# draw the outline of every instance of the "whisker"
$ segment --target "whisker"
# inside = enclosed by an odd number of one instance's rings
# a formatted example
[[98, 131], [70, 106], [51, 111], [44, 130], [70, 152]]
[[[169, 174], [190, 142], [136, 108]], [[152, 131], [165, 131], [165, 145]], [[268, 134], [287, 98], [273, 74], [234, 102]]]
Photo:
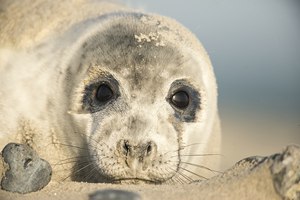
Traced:
[[85, 134], [77, 132], [75, 132], [75, 133], [80, 135], [85, 138], [91, 140], [89, 141], [93, 141], [96, 143], [91, 142], [90, 144], [89, 142], [89, 145], [97, 149], [98, 149], [98, 145], [100, 144], [101, 146], [102, 144], [107, 145], [105, 146], [109, 148], [109, 146], [104, 142], [100, 140], [98, 141], [93, 138], [92, 135], [89, 135], [89, 136]]
[[181, 145], [180, 147], [175, 150], [172, 150], [165, 153], [162, 155], [165, 155], [172, 152], [179, 152], [184, 150], [185, 148], [190, 147], [196, 145], [201, 145], [204, 143], [191, 143], [193, 144], [185, 145], [186, 146]]
[[200, 145], [204, 143], [191, 143], [193, 144], [185, 145], [180, 146], [183, 148], [190, 147], [196, 145]]
[[176, 152], [178, 156], [178, 152], [180, 151], [179, 148], [178, 149], [169, 151], [162, 154], [163, 155], [165, 156], [166, 154], [171, 153], [175, 153]]
[[[96, 145], [92, 147], [98, 148], [97, 147], [99, 146], [97, 145], [102, 145], [103, 144], [108, 148], [110, 148], [109, 145], [108, 145], [104, 142], [100, 140], [98, 141], [93, 138], [90, 136], [87, 138], [89, 139], [94, 142], [95, 142]], [[91, 145], [94, 143], [90, 144]]]
[[[221, 154], [188, 154], [186, 155], [180, 155], [180, 157], [192, 157], [199, 156], [197, 157], [211, 156], [224, 156]], [[171, 156], [174, 157], [176, 156]]]
[[177, 181], [177, 183], [184, 184], [184, 180], [183, 182], [182, 178], [179, 177], [181, 176], [175, 176], [171, 178]]
[[93, 167], [87, 175], [88, 176], [86, 176], [83, 178], [87, 183], [88, 181], [95, 173], [95, 170], [97, 172], [98, 171], [96, 167]]
[[[178, 183], [173, 179], [174, 177], [175, 175], [176, 177], [176, 172], [173, 176], [165, 181], [166, 184], [174, 184]], [[166, 171], [168, 171], [167, 168]], [[172, 183], [170, 183], [170, 182], [171, 182]]]
[[69, 164], [79, 162], [76, 160], [72, 161], [67, 161], [69, 162], [56, 163], [52, 165], [54, 166], [59, 166]]
[[[166, 181], [166, 183], [170, 181], [173, 181], [171, 182], [175, 183], [177, 182], [173, 179], [174, 177], [175, 175], [176, 177], [176, 173], [171, 177], [171, 178]], [[170, 167], [168, 168], [171, 170], [177, 172], [177, 171], [173, 169]], [[164, 169], [168, 172], [171, 172], [167, 169]]]
[[207, 180], [207, 178], [198, 174], [196, 174], [196, 173], [184, 168], [179, 166], [179, 168], [194, 175], [206, 180]]
[[[192, 179], [186, 175], [182, 173], [181, 172], [171, 168], [168, 168], [171, 170], [175, 172], [175, 174], [172, 178], [176, 176], [177, 174], [177, 178], [180, 178], [183, 182], [188, 183], [194, 180]], [[181, 176], [185, 179], [188, 181], [186, 182], [182, 179], [179, 177]]]
[[85, 148], [73, 145], [69, 144], [61, 143], [52, 143], [55, 144], [65, 146], [79, 149], [88, 151], [90, 149], [86, 148]]
[[194, 180], [190, 177], [179, 171], [175, 172], [184, 178], [188, 181], [187, 183], [193, 182]]
[[198, 167], [204, 169], [205, 169], [212, 172], [218, 173], [222, 174], [220, 173], [224, 173], [223, 172], [211, 169], [202, 165], [192, 163], [186, 162], [181, 161], [181, 163], [189, 165]]
[[164, 182], [167, 184], [175, 184], [176, 182], [171, 178], [167, 180]]
[[78, 160], [65, 162], [52, 165], [55, 166], [66, 165], [67, 164], [76, 163], [75, 166], [81, 165], [86, 163], [90, 163], [92, 161], [96, 161], [96, 159], [94, 160], [87, 160], [78, 162]]
[[[74, 175], [83, 170], [86, 169], [86, 168], [91, 166], [92, 165], [94, 164], [92, 163], [90, 163], [81, 168], [72, 173], [68, 176], [63, 179], [62, 181], [64, 181], [70, 177], [74, 174]], [[79, 164], [83, 164], [85, 163], [81, 163]]]
[[194, 179], [192, 179], [192, 178], [188, 176], [183, 173], [180, 172], [176, 172], [179, 174], [189, 181], [188, 183], [190, 183], [194, 181]]
[[84, 158], [88, 158], [96, 156], [97, 155], [89, 155], [91, 156], [86, 155], [84, 156], [77, 156], [64, 159], [62, 160], [60, 160], [56, 163], [52, 165], [60, 164], [59, 163], [61, 162], [70, 160]]

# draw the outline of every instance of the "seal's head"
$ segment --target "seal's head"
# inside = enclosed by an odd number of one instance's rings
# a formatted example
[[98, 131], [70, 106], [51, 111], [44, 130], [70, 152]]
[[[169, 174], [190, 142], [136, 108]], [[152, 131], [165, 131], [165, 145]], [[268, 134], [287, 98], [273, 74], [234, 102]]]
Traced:
[[[201, 45], [192, 34], [172, 20], [163, 17], [141, 14], [130, 13], [111, 15], [102, 19], [100, 24], [80, 40], [80, 44], [71, 59], [68, 68], [70, 76], [76, 76], [73, 94], [76, 104], [70, 105], [75, 123], [78, 128], [76, 132], [85, 136], [85, 144], [88, 149], [88, 158], [86, 166], [89, 170], [81, 170], [74, 173], [78, 180], [87, 178], [87, 181], [104, 182], [129, 181], [140, 182], [138, 181], [159, 183], [171, 181], [187, 180], [199, 172], [187, 168], [191, 165], [205, 165], [203, 157], [187, 156], [193, 154], [216, 153], [210, 143], [213, 131], [218, 119], [217, 113], [216, 86], [214, 75], [209, 59]], [[220, 146], [218, 142], [214, 146]]]

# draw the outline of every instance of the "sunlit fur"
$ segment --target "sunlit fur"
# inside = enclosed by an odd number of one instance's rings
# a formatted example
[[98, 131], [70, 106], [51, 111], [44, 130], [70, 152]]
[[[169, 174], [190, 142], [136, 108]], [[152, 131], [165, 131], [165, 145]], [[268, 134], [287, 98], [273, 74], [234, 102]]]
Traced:
[[[54, 170], [53, 179], [95, 182], [132, 183], [188, 183], [192, 181], [205, 179], [216, 174], [219, 167], [221, 140], [217, 107], [217, 86], [211, 63], [205, 51], [194, 35], [172, 19], [156, 15], [136, 12], [119, 5], [103, 1], [84, 1], [76, 0], [59, 2], [35, 0], [3, 1], [0, 21], [0, 149], [9, 142], [26, 143], [38, 151], [41, 156], [50, 162]], [[199, 104], [187, 111], [177, 111], [167, 99], [177, 82], [192, 89]], [[94, 85], [102, 81], [114, 81], [117, 97], [106, 105], [93, 106]], [[138, 161], [122, 153], [121, 141], [129, 141], [132, 147], [140, 147], [147, 143], [153, 144], [150, 149], [151, 159], [142, 158]]]

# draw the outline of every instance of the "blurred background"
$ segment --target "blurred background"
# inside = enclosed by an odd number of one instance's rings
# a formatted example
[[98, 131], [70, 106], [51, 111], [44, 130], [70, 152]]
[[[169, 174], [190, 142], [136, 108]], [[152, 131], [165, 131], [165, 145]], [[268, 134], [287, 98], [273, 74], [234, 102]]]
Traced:
[[300, 0], [203, 0], [191, 0], [187, 1], [175, 0], [124, 0], [127, 4], [144, 11], [157, 13], [174, 18], [195, 33], [206, 49], [213, 63], [219, 87], [219, 104], [223, 133], [223, 169], [228, 168], [237, 161], [247, 156], [272, 154], [280, 151], [288, 144], [300, 144], [300, 96]]

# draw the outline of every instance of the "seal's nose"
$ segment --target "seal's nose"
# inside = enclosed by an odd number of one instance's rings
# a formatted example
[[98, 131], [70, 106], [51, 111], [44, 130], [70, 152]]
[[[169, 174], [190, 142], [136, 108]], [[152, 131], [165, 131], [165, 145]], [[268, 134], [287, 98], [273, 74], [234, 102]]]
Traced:
[[135, 171], [138, 170], [138, 172], [141, 168], [143, 171], [146, 170], [153, 160], [154, 159], [157, 152], [157, 146], [153, 141], [149, 141], [145, 143], [140, 143], [136, 145], [135, 145], [128, 140], [120, 140], [118, 144], [119, 151], [125, 156], [125, 161], [128, 167]]

